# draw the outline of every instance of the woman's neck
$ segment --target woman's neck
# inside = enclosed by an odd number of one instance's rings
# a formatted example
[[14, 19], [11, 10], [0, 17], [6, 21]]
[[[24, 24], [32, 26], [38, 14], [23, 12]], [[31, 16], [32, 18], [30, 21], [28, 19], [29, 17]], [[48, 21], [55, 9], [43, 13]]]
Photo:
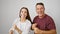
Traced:
[[25, 22], [26, 18], [21, 18], [20, 20], [21, 22]]

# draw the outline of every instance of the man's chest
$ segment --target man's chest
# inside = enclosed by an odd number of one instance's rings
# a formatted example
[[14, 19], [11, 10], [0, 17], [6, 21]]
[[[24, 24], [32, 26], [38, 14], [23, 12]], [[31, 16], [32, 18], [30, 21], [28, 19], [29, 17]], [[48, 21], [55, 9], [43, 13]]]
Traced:
[[49, 22], [47, 22], [49, 21], [45, 19], [43, 20], [38, 20], [36, 21], [37, 25], [38, 28], [43, 30], [47, 29], [47, 26]]

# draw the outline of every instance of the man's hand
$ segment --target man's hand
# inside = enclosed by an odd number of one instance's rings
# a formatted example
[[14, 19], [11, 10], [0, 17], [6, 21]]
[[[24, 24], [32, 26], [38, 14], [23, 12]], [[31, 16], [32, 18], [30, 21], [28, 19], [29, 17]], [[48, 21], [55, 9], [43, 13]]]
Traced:
[[36, 28], [37, 24], [37, 23], [33, 24], [32, 25], [32, 29]]
[[36, 34], [41, 34], [42, 32], [42, 30], [41, 30], [36, 27], [37, 25], [37, 23], [36, 23], [32, 25], [32, 28]]
[[42, 34], [43, 31], [37, 28], [34, 28], [34, 32], [37, 34]]

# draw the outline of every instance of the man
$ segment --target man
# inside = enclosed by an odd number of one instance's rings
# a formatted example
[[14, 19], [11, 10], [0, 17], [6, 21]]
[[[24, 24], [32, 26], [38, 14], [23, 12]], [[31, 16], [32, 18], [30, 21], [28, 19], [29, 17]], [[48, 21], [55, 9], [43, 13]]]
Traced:
[[52, 18], [46, 14], [45, 14], [44, 10], [45, 12], [45, 8], [43, 3], [37, 3], [36, 6], [36, 11], [38, 15], [34, 18], [32, 28], [33, 29], [35, 34], [56, 34], [56, 29], [55, 24]]

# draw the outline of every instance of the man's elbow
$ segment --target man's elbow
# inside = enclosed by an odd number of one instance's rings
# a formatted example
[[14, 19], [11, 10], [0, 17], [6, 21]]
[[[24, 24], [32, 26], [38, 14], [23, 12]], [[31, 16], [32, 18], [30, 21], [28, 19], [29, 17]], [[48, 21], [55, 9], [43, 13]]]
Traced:
[[52, 34], [57, 34], [56, 30], [52, 30], [52, 32], [51, 30]]

